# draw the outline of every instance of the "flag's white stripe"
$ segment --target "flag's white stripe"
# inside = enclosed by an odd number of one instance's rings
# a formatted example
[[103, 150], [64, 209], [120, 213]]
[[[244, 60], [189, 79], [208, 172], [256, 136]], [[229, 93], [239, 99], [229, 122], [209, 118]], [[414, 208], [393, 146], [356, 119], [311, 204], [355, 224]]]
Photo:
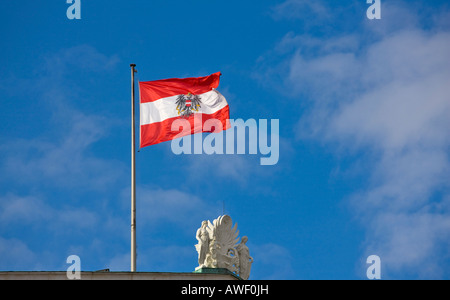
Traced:
[[[169, 97], [162, 98], [153, 102], [149, 102], [140, 104], [140, 125], [145, 125], [158, 122], [161, 122], [167, 119], [175, 117], [179, 117], [178, 112], [176, 108], [176, 100], [178, 95]], [[215, 113], [226, 106], [227, 104], [225, 97], [216, 90], [213, 90], [206, 93], [201, 94], [197, 95], [201, 97], [201, 106], [199, 109], [198, 113], [209, 114]]]

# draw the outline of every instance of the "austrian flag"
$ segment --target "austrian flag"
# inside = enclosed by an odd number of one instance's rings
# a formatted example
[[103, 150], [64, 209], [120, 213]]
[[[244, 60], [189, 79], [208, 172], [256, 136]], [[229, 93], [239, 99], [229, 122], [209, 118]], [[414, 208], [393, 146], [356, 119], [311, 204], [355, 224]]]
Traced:
[[[229, 108], [225, 97], [216, 90], [219, 84], [221, 73], [219, 72], [205, 77], [189, 78], [181, 79], [177, 78], [143, 82], [139, 82], [140, 100], [140, 148], [175, 139], [187, 135], [202, 132], [216, 132], [230, 128], [229, 119]], [[206, 121], [211, 119], [217, 120], [223, 125], [219, 129], [214, 126], [207, 128], [203, 126]], [[190, 130], [177, 126], [172, 126], [173, 122], [182, 119], [188, 121], [190, 125]]]

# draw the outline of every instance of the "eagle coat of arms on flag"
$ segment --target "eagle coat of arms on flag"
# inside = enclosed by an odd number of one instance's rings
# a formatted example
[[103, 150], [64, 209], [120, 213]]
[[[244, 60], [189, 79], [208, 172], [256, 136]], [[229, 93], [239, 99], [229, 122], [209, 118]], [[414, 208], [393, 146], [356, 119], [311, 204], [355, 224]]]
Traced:
[[195, 113], [193, 112], [198, 112], [198, 110], [201, 106], [201, 100], [200, 96], [196, 95], [193, 94], [189, 92], [186, 96], [182, 94], [178, 96], [176, 102], [177, 106], [176, 107], [178, 114], [179, 115], [183, 117], [188, 117]]

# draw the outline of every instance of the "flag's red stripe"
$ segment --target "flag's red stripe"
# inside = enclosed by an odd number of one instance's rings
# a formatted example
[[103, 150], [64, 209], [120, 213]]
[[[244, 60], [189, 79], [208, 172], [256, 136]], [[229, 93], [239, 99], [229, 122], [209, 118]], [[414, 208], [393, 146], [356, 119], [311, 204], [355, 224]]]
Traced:
[[[222, 124], [224, 130], [230, 128], [229, 117], [229, 109], [228, 105], [213, 114], [201, 114], [199, 113], [191, 115], [187, 120], [189, 121], [191, 128], [191, 132], [186, 132], [181, 135], [179, 135], [182, 130], [176, 131], [171, 131], [172, 122], [176, 120], [181, 118], [177, 117], [164, 120], [164, 121], [140, 126], [140, 133], [141, 137], [140, 142], [140, 146], [141, 148], [152, 145], [171, 140], [175, 139], [175, 136], [179, 137], [196, 133], [203, 132], [211, 132], [202, 130], [204, 125], [205, 121], [211, 119], [215, 119], [219, 120]], [[194, 118], [202, 118], [202, 128], [199, 127], [200, 121], [196, 121], [197, 128], [194, 128]]]
[[139, 82], [140, 96], [140, 103], [152, 102], [162, 98], [183, 94], [185, 95], [189, 93], [196, 95], [208, 92], [218, 87], [220, 79], [221, 73], [218, 72], [208, 76], [192, 78], [185, 78], [181, 79], [177, 78], [160, 80], [143, 82]]

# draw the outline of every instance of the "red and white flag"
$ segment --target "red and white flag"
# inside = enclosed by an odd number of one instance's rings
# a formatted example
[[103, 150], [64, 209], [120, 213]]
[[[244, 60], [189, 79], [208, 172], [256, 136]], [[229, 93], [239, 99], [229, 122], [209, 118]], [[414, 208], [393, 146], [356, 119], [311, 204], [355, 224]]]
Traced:
[[[139, 82], [140, 98], [140, 148], [171, 140], [178, 137], [201, 132], [212, 132], [211, 128], [205, 129], [203, 125], [207, 120], [214, 119], [219, 120], [222, 125], [223, 130], [230, 128], [229, 119], [229, 108], [225, 97], [216, 90], [219, 84], [221, 73], [219, 72], [203, 77], [178, 79], [178, 78], [144, 82]], [[172, 122], [180, 119], [184, 119], [190, 122], [190, 130], [180, 129], [172, 130]], [[221, 131], [214, 127], [214, 132]]]

